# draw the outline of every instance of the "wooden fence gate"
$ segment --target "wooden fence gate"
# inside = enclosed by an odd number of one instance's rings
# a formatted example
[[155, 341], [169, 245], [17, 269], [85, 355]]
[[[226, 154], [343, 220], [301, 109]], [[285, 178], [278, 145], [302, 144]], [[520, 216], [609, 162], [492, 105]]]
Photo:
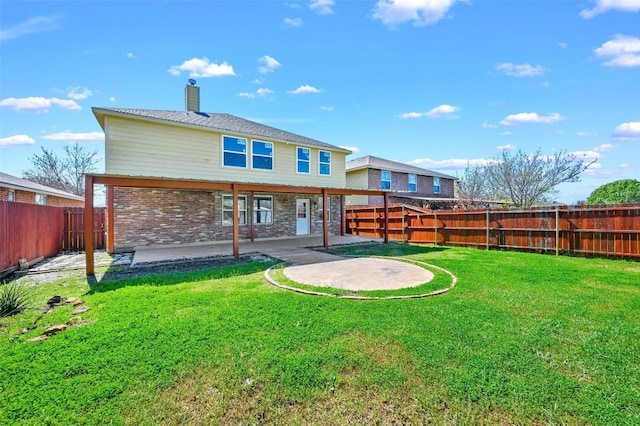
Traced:
[[[63, 251], [84, 251], [84, 208], [80, 207], [67, 207], [64, 212], [64, 224]], [[94, 244], [94, 249], [105, 249], [105, 243], [106, 211], [105, 207], [94, 208], [93, 238]]]

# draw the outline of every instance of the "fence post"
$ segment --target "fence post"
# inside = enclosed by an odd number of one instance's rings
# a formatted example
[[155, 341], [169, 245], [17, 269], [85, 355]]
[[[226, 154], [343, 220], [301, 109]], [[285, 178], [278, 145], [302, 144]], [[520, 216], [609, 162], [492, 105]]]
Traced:
[[490, 209], [487, 209], [486, 214], [486, 250], [489, 250], [490, 246]]
[[406, 242], [405, 237], [405, 212], [404, 205], [402, 205], [402, 242], [404, 243]]
[[373, 226], [373, 237], [376, 238], [377, 238], [377, 213], [375, 205], [373, 208], [374, 217]]
[[560, 256], [560, 211], [557, 206], [556, 209], [556, 256]]
[[438, 246], [438, 236], [437, 213], [433, 210], [432, 209], [434, 221], [434, 245]]

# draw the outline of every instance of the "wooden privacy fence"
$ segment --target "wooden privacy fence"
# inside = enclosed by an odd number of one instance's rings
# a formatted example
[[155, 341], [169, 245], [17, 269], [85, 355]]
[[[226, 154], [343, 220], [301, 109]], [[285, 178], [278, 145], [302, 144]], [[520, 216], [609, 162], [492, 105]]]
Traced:
[[[514, 210], [505, 209], [487, 210], [427, 210], [400, 204], [391, 204], [389, 208], [389, 240], [428, 244], [477, 247], [491, 249], [531, 250], [558, 254], [569, 253], [619, 257], [640, 259], [640, 204], [624, 204], [609, 206], [568, 206]], [[347, 232], [355, 235], [384, 238], [384, 209], [381, 205], [360, 207], [347, 207]]]
[[[20, 259], [24, 259], [28, 262], [41, 257], [52, 257], [63, 251], [77, 251], [84, 250], [84, 208], [56, 207], [6, 201], [0, 201], [0, 277], [6, 273], [18, 268]], [[105, 208], [95, 208], [94, 213], [94, 248], [99, 249], [104, 248], [104, 228]]]
[[[85, 209], [82, 207], [66, 207], [64, 213], [64, 226], [63, 251], [84, 251], [84, 213]], [[99, 207], [94, 209], [93, 239], [94, 243], [94, 249], [104, 249], [105, 245], [106, 207]]]

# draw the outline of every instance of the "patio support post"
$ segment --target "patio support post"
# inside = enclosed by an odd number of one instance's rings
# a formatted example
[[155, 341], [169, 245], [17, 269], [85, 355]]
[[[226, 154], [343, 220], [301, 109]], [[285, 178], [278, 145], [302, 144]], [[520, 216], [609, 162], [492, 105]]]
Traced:
[[384, 243], [386, 244], [388, 243], [389, 219], [388, 198], [388, 194], [386, 191], [384, 194]]
[[327, 210], [328, 200], [327, 189], [323, 187], [322, 191], [323, 201], [322, 209], [323, 225], [323, 235], [324, 247], [326, 251], [329, 247], [328, 220], [328, 208]]
[[254, 213], [253, 209], [254, 201], [254, 192], [251, 192], [250, 194], [248, 203], [247, 208], [249, 214], [247, 219], [250, 220], [250, 238], [251, 242], [254, 242]]
[[232, 184], [233, 212], [233, 254], [236, 259], [239, 258], [239, 205], [238, 188], [236, 184]]
[[93, 205], [94, 191], [94, 177], [89, 175], [85, 175], [85, 195], [84, 218], [84, 240], [86, 261], [86, 276], [94, 275], [95, 272], [94, 267], [94, 242], [93, 233], [94, 211]]
[[110, 185], [106, 187], [107, 216], [107, 251], [110, 255], [114, 253], [114, 224], [115, 220], [114, 218], [115, 214], [114, 203], [114, 187]]
[[345, 196], [341, 194], [340, 199], [340, 235], [343, 236], [345, 235], [345, 229], [346, 225], [345, 218]]

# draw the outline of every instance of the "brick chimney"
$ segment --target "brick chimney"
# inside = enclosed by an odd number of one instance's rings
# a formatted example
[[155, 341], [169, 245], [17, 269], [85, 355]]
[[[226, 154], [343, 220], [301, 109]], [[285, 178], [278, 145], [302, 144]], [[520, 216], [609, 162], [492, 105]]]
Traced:
[[200, 88], [196, 86], [196, 80], [190, 78], [185, 88], [185, 111], [200, 112]]

